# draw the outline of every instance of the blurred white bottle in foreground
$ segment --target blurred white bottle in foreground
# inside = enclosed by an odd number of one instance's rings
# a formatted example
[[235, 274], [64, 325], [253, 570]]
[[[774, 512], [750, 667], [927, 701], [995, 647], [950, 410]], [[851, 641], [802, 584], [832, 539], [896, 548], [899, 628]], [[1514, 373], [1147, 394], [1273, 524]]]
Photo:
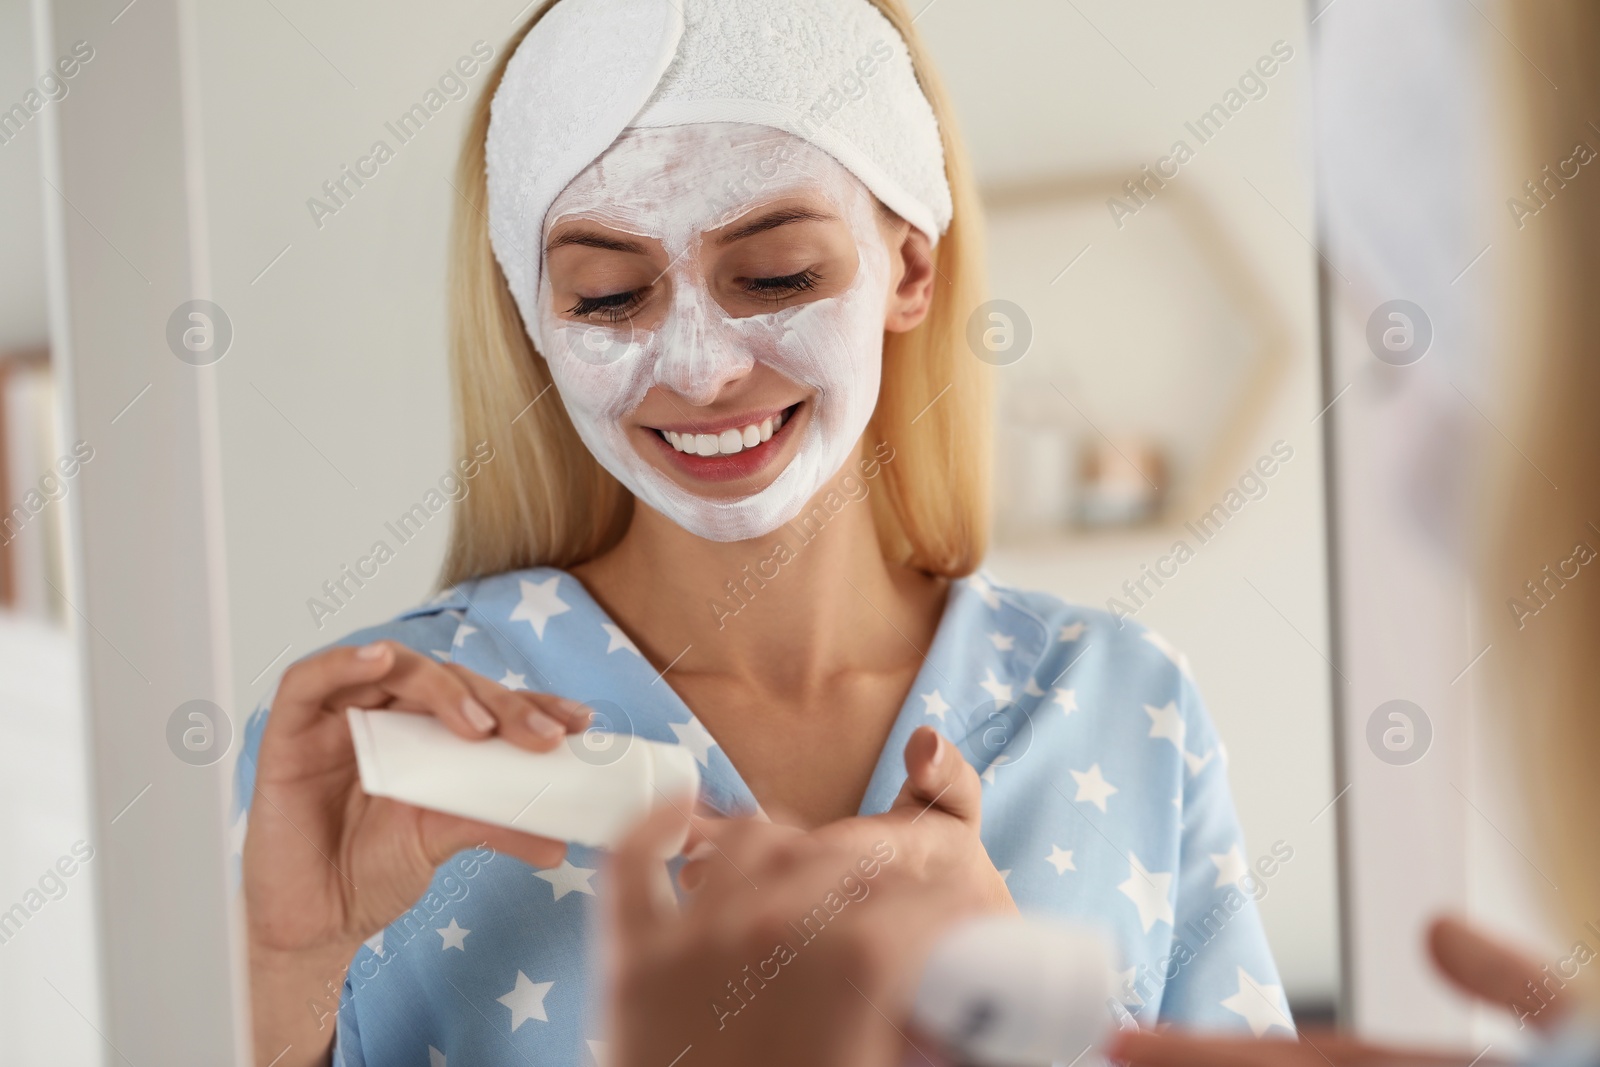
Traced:
[[916, 1029], [941, 1041], [957, 1062], [985, 1067], [1037, 1067], [1048, 1064], [1086, 1064], [1100, 1061], [1084, 1055], [1101, 1045], [1118, 1023], [1109, 1007], [1117, 1002], [1111, 953], [1105, 938], [1092, 929], [1037, 917], [986, 914], [961, 922], [940, 939], [925, 965], [912, 1010]]

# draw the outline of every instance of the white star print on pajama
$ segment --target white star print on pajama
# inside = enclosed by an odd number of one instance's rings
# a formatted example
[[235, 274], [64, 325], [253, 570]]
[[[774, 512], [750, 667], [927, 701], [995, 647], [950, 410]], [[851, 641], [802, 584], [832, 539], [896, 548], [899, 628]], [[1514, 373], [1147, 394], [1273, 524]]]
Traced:
[[436, 930], [443, 940], [442, 950], [447, 950], [452, 948], [465, 951], [465, 938], [472, 930], [460, 927], [457, 921], [452, 918], [448, 927]]
[[1222, 1001], [1222, 1005], [1245, 1019], [1254, 1036], [1261, 1037], [1271, 1028], [1275, 1026], [1294, 1032], [1287, 1010], [1281, 985], [1259, 983], [1241, 966], [1238, 970], [1239, 991]]
[[[901, 752], [912, 730], [930, 724], [954, 741], [984, 779], [983, 842], [1022, 910], [1087, 922], [1103, 928], [1118, 948], [1118, 1007], [1147, 1027], [1160, 1021], [1262, 1034], [1293, 1026], [1248, 884], [1248, 860], [1227, 786], [1225, 754], [1179, 651], [1141, 626], [976, 575], [953, 584], [939, 629], [880, 755], [860, 811], [886, 811], [905, 779]], [[340, 1066], [519, 1062], [592, 1067], [605, 1040], [592, 951], [599, 899], [606, 893], [600, 853], [575, 846], [556, 868], [536, 872], [510, 856], [472, 849], [447, 860], [418, 904], [355, 952], [338, 1011], [334, 1063]], [[348, 636], [341, 645], [386, 638], [465, 666], [504, 685], [606, 704], [615, 729], [691, 749], [704, 772], [703, 802], [728, 814], [753, 814], [756, 800], [711, 734], [617, 624], [569, 573], [539, 567], [469, 582], [386, 624]], [[254, 780], [254, 762], [266, 716], [265, 706], [248, 720], [235, 785], [235, 865]]]
[[1107, 811], [1107, 799], [1120, 790], [1106, 781], [1098, 763], [1083, 772], [1074, 770], [1069, 772], [1076, 781], [1077, 785], [1076, 801], [1086, 801], [1094, 804], [1103, 813]]
[[570, 605], [559, 598], [557, 589], [561, 576], [556, 576], [540, 582], [519, 580], [520, 600], [509, 616], [510, 621], [528, 621], [539, 639], [543, 639], [546, 627], [552, 617], [571, 611]]
[[627, 651], [640, 656], [639, 651], [632, 641], [622, 630], [619, 626], [611, 623], [605, 623], [601, 625], [608, 638], [606, 653], [609, 654], [616, 651]]
[[519, 969], [516, 974], [516, 985], [511, 991], [498, 998], [498, 1002], [508, 1007], [511, 1011], [510, 1029], [514, 1032], [525, 1022], [531, 1019], [542, 1021], [549, 1021], [544, 1004], [546, 996], [553, 986], [553, 982], [533, 982]]
[[555, 901], [570, 893], [577, 892], [593, 896], [597, 895], [589, 881], [597, 870], [574, 866], [570, 861], [564, 859], [557, 868], [538, 871], [533, 876], [550, 883], [553, 888]]
[[1228, 885], [1237, 885], [1249, 871], [1239, 846], [1235, 843], [1226, 853], [1210, 855], [1211, 860], [1217, 865], [1218, 873], [1212, 888], [1218, 888]]

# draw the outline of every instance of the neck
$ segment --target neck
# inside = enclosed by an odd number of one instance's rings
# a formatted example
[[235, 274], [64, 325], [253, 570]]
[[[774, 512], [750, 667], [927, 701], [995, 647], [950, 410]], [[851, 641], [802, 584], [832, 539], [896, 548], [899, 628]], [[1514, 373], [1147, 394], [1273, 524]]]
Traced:
[[882, 490], [852, 462], [816, 494], [796, 518], [765, 537], [736, 542], [713, 542], [693, 535], [649, 507], [637, 505], [628, 531], [613, 550], [572, 570], [602, 605], [632, 636], [651, 661], [674, 672], [731, 676], [761, 690], [797, 693], [848, 670], [878, 670], [922, 659], [936, 627], [944, 583], [884, 560], [879, 548], [869, 495]]

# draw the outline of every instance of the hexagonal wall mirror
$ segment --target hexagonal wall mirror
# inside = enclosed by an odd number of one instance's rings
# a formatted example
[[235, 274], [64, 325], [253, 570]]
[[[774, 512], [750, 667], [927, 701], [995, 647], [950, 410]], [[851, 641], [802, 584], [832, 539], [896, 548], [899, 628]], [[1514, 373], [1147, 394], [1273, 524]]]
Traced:
[[986, 191], [991, 296], [1016, 303], [1028, 317], [1033, 339], [1025, 357], [997, 370], [996, 511], [998, 537], [1009, 542], [1030, 541], [1094, 527], [1177, 522], [1205, 511], [1238, 476], [1288, 366], [1288, 323], [1201, 195], [1175, 182], [1108, 226], [1111, 198], [1130, 203], [1119, 172]]

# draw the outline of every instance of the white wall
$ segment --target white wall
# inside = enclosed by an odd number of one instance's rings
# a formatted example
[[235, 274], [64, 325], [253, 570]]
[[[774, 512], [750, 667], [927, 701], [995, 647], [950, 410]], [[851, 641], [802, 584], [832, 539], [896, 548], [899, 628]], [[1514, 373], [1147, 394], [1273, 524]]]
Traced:
[[[207, 182], [213, 243], [214, 298], [234, 321], [234, 347], [218, 365], [238, 709], [244, 715], [286, 663], [361, 625], [386, 618], [424, 598], [441, 558], [447, 516], [441, 515], [321, 630], [314, 624], [306, 601], [385, 532], [382, 525], [417, 502], [451, 464], [444, 314], [444, 277], [448, 215], [457, 196], [447, 182], [469, 104], [452, 101], [407, 145], [385, 129], [481, 39], [499, 49], [516, 11], [503, 5], [242, 5], [201, 0], [199, 6]], [[396, 154], [336, 215], [317, 225], [305, 203], [382, 138]]]
[[20, 903], [35, 913], [0, 945], [0, 1033], [4, 1033], [7, 1062], [79, 1064], [94, 1063], [99, 1039], [77, 1012], [98, 1018], [94, 898], [90, 883], [95, 861], [77, 862], [93, 839], [85, 783], [77, 656], [68, 634], [52, 625], [0, 616], [0, 802], [0, 912]]
[[[0, 946], [0, 1026], [7, 1062], [94, 1063], [100, 1040], [78, 1012], [98, 1017], [93, 862], [79, 864], [72, 845], [92, 840], [87, 790], [76, 649], [66, 628], [0, 614], [0, 912], [22, 903], [34, 914]], [[41, 132], [37, 119], [0, 149], [0, 251], [0, 350], [43, 346], [48, 335], [42, 184], [40, 177]], [[28, 0], [0, 0], [0, 108], [10, 108], [35, 84], [33, 21]], [[62, 879], [55, 865], [64, 858], [73, 875]]]
[[[44, 180], [60, 193], [43, 196], [52, 361], [62, 387], [62, 437], [93, 447], [60, 505], [69, 519], [71, 575], [67, 588], [85, 706], [83, 729], [90, 771], [87, 812], [94, 859], [77, 877], [94, 899], [101, 972], [56, 985], [70, 1022], [35, 1016], [29, 1026], [45, 1034], [71, 1024], [96, 1034], [96, 1052], [138, 1062], [217, 1063], [238, 1050], [241, 992], [240, 937], [228, 895], [225, 832], [226, 767], [220, 742], [211, 763], [174, 739], [191, 700], [228, 701], [227, 617], [222, 558], [213, 376], [168, 350], [168, 323], [185, 301], [208, 295], [208, 258], [197, 124], [192, 13], [185, 0], [144, 0], [115, 12], [60, 0], [34, 0], [34, 61], [45, 70], [76, 48], [93, 61], [75, 76], [72, 94], [38, 114]], [[184, 1025], [172, 1025], [173, 1004], [184, 1004]]]
[[[0, 202], [7, 206], [0, 214], [0, 337], [0, 350], [43, 344], [47, 334], [42, 214], [42, 185], [39, 179], [39, 152], [40, 134], [36, 120], [5, 144], [0, 144]], [[28, 0], [0, 0], [0, 110], [20, 102], [26, 92], [35, 86], [32, 29]]]

